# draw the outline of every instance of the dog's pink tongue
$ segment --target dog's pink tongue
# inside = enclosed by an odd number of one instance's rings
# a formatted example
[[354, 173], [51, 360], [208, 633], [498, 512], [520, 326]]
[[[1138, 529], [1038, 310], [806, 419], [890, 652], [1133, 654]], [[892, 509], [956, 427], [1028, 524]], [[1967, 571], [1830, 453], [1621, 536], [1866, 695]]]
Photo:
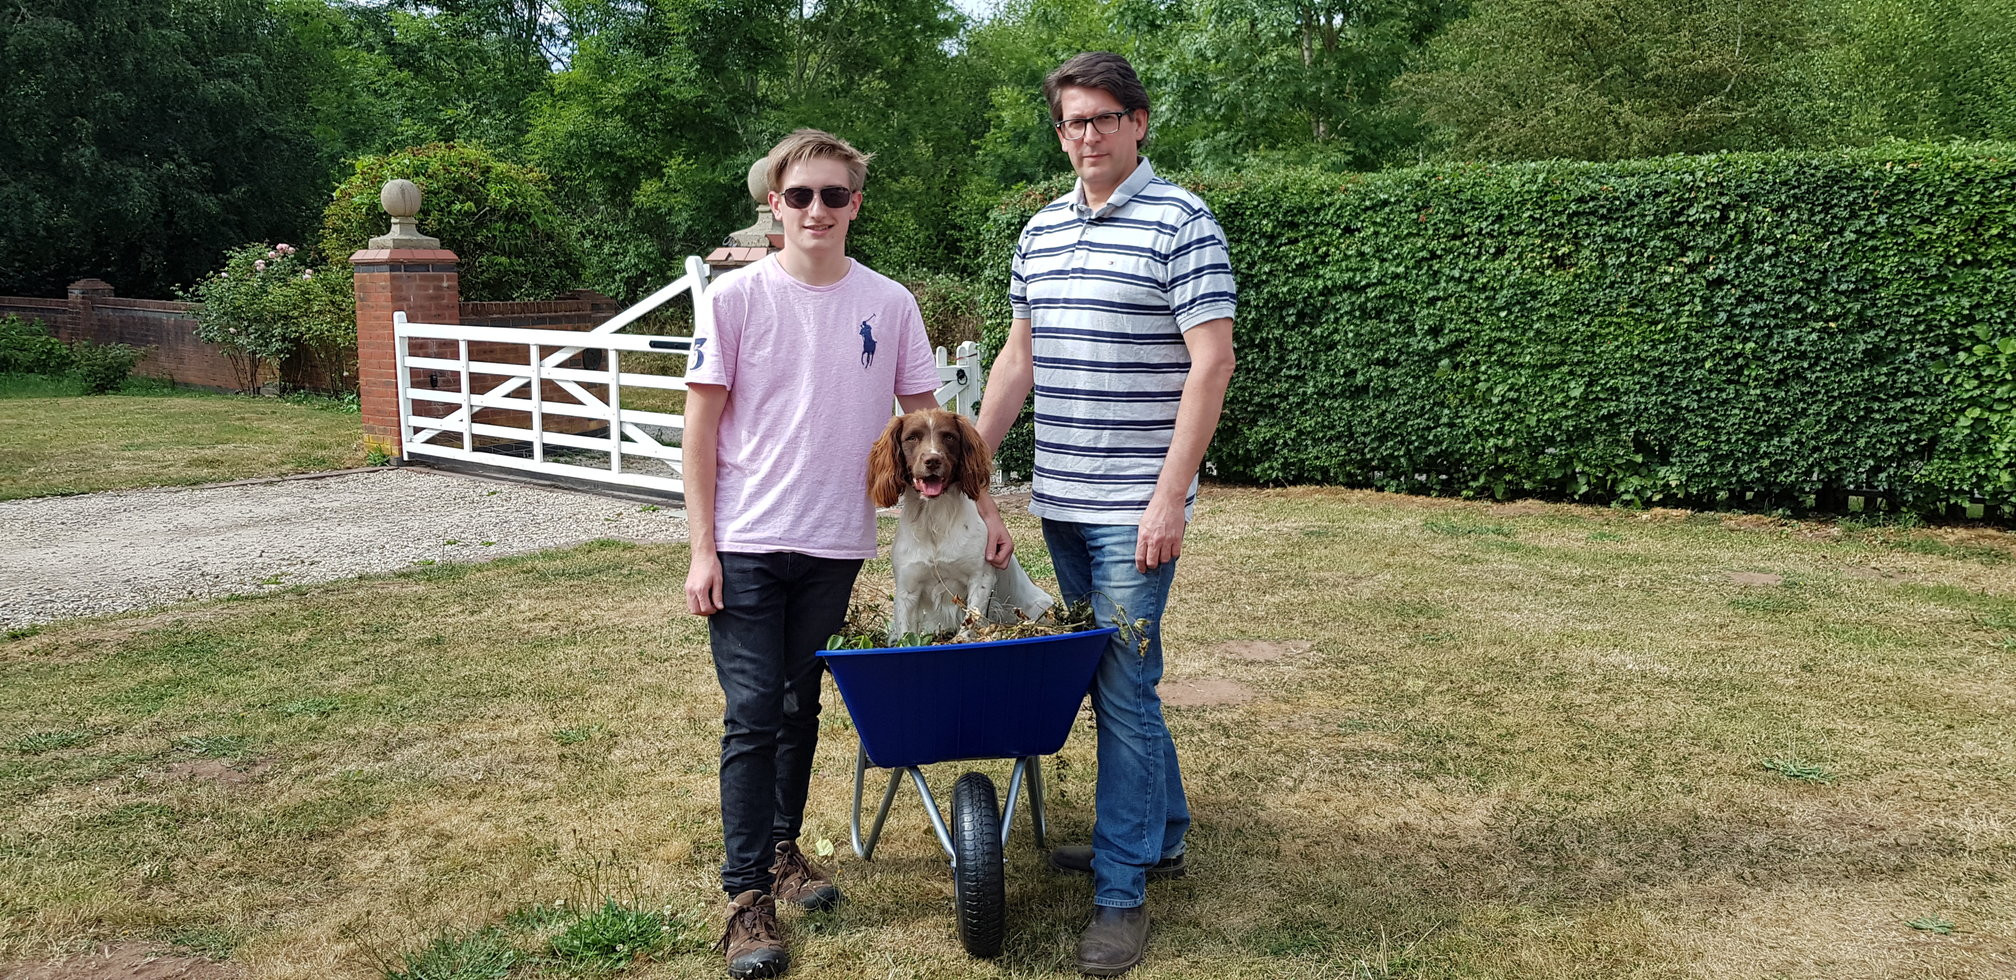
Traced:
[[918, 493], [927, 498], [932, 498], [942, 494], [944, 487], [944, 479], [936, 477], [919, 477], [913, 479], [913, 484]]

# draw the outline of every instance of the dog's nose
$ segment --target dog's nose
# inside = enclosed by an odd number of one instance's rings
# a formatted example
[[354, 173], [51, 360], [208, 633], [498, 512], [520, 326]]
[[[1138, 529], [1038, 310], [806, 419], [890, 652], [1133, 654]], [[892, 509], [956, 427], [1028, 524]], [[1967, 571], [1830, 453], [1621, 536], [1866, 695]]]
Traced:
[[922, 455], [921, 461], [926, 471], [934, 473], [941, 469], [945, 464], [944, 454], [934, 452]]

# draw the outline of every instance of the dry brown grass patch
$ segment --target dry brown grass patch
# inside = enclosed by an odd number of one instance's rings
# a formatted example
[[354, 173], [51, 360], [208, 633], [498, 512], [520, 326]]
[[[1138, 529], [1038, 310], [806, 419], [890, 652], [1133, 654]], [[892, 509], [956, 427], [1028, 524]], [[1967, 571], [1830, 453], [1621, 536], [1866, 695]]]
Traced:
[[1159, 688], [1164, 705], [1180, 708], [1200, 708], [1219, 707], [1243, 704], [1252, 700], [1257, 696], [1253, 689], [1237, 681], [1223, 678], [1185, 678], [1163, 681]]
[[1234, 640], [1219, 645], [1211, 651], [1212, 655], [1247, 661], [1272, 662], [1290, 658], [1298, 658], [1308, 654], [1314, 647], [1313, 641], [1305, 640], [1274, 641], [1260, 640]]

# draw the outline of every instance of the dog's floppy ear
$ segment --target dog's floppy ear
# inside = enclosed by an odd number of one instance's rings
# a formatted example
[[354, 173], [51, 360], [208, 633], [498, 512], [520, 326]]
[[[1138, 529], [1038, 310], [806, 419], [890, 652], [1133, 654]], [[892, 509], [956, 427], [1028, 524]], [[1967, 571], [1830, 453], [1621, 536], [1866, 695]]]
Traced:
[[960, 486], [971, 496], [977, 497], [988, 492], [991, 481], [992, 470], [990, 450], [974, 426], [965, 416], [953, 415], [963, 447], [958, 477]]
[[908, 484], [903, 473], [900, 439], [905, 417], [898, 415], [891, 420], [869, 454], [867, 484], [868, 496], [877, 507], [889, 507], [897, 503]]

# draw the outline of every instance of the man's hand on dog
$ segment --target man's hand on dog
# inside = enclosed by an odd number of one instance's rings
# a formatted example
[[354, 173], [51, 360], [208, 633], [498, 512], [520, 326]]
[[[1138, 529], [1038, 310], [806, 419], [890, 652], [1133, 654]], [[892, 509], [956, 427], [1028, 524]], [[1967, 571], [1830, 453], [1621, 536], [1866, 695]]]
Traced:
[[1013, 542], [1012, 537], [999, 513], [990, 509], [990, 513], [984, 518], [987, 530], [987, 545], [984, 554], [988, 564], [998, 569], [1007, 568], [1013, 553]]

